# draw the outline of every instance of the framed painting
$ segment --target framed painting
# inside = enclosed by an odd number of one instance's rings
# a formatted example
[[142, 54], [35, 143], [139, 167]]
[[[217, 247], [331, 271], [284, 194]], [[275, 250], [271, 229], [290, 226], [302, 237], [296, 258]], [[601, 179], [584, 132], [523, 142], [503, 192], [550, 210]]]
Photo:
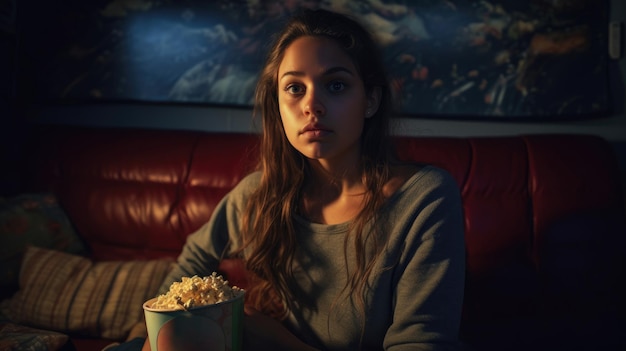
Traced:
[[609, 112], [607, 37], [609, 1], [585, 0], [554, 1], [542, 0], [510, 0], [498, 2], [463, 0], [366, 0], [286, 1], [112, 0], [48, 2], [43, 0], [24, 0], [19, 6], [39, 11], [19, 11], [18, 23], [21, 36], [21, 77], [26, 76], [27, 89], [37, 101], [125, 101], [176, 104], [207, 104], [248, 108], [252, 106], [255, 84], [270, 37], [283, 24], [286, 17], [300, 8], [324, 8], [353, 15], [369, 28], [379, 42], [387, 68], [397, 113], [404, 116], [468, 119], [534, 119], [547, 120], [594, 117]]

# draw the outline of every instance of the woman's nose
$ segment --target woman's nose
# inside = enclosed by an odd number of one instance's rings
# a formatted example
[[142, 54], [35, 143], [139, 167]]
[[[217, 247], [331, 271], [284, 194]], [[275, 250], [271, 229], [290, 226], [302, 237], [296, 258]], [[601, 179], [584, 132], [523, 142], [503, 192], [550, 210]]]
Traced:
[[319, 96], [314, 89], [310, 89], [307, 92], [307, 97], [304, 101], [304, 111], [305, 115], [313, 115], [317, 117], [320, 117], [324, 115], [326, 111], [325, 107]]

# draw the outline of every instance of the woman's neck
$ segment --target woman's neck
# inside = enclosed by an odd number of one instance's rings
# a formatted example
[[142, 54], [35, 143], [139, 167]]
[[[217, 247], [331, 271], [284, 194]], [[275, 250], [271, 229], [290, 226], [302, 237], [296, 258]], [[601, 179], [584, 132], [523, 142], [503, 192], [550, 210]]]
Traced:
[[305, 184], [305, 191], [310, 190], [314, 192], [323, 191], [339, 195], [356, 195], [364, 193], [366, 190], [363, 179], [363, 175], [361, 167], [358, 162], [350, 163], [345, 163], [337, 165], [331, 165], [327, 162], [316, 160], [310, 160], [311, 172]]
[[333, 168], [323, 167], [316, 161], [312, 161], [311, 166], [311, 174], [305, 182], [303, 189], [301, 204], [301, 214], [313, 222], [325, 224], [336, 224], [346, 222], [356, 217], [362, 210], [367, 189], [363, 181], [363, 176], [359, 167], [337, 167]]

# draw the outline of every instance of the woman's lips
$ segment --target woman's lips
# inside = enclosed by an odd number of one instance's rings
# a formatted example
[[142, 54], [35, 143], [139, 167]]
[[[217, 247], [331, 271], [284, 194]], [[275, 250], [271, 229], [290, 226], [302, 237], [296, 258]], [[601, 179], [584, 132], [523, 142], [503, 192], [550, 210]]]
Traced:
[[311, 124], [306, 126], [301, 130], [300, 134], [306, 136], [313, 138], [321, 138], [333, 132], [327, 127], [323, 125], [319, 124]]
[[316, 129], [312, 130], [308, 130], [301, 134], [312, 138], [321, 138], [331, 133], [330, 131], [321, 129]]

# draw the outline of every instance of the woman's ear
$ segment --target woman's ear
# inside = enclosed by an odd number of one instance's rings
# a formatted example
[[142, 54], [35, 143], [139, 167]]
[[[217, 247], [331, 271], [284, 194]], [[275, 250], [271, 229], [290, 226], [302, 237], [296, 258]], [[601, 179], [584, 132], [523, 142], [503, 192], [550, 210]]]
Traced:
[[371, 89], [367, 97], [367, 103], [365, 113], [365, 118], [371, 118], [377, 111], [380, 105], [381, 100], [382, 96], [382, 91], [381, 87], [376, 86]]

